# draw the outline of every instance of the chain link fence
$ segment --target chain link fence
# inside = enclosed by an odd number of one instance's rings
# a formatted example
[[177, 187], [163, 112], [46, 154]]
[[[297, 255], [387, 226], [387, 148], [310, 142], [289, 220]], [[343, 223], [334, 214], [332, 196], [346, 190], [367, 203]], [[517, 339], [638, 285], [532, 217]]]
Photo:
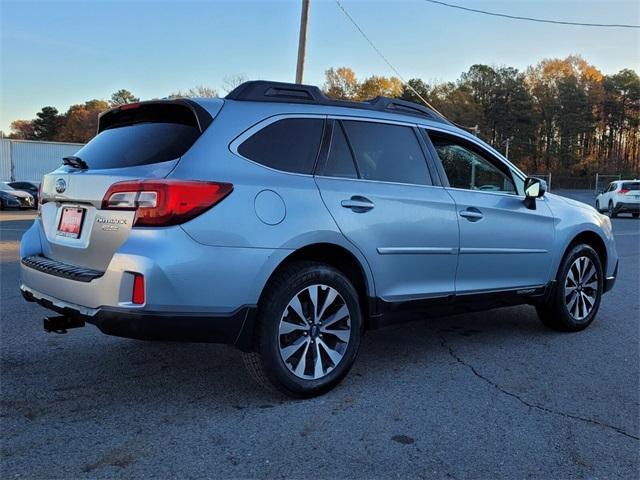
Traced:
[[[626, 179], [634, 179], [634, 176], [623, 176], [619, 174], [614, 175], [597, 173], [583, 176], [570, 176], [548, 172], [546, 173], [537, 173], [530, 176], [544, 179], [547, 183], [548, 187], [548, 191], [557, 190], [588, 190], [592, 191], [596, 194], [605, 189], [613, 181]], [[636, 174], [635, 178], [639, 177]]]

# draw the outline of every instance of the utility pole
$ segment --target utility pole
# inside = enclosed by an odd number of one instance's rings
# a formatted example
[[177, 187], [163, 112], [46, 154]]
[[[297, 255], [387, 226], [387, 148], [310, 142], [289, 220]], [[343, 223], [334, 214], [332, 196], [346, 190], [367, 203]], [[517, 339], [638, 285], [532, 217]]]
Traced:
[[307, 30], [310, 0], [302, 0], [302, 4], [300, 28], [299, 39], [296, 74], [296, 83], [301, 84], [303, 81], [304, 63], [305, 59]]
[[501, 144], [506, 146], [505, 149], [505, 158], [509, 159], [509, 146], [514, 137], [512, 136], [513, 137], [509, 137]]

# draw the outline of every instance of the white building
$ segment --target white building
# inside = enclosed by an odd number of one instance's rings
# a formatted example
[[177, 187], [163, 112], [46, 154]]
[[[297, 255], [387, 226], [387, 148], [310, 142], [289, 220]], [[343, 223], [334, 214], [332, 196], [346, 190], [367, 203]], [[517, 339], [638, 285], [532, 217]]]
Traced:
[[75, 154], [83, 145], [74, 143], [17, 140], [1, 138], [0, 143], [0, 181], [41, 181], [43, 175], [56, 169], [62, 164], [63, 157]]

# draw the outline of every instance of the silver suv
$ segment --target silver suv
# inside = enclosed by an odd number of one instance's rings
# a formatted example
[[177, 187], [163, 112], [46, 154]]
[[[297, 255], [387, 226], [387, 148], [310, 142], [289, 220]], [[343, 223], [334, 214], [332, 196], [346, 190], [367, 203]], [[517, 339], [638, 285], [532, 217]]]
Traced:
[[55, 171], [44, 177], [40, 195], [40, 214], [21, 241], [21, 287], [24, 297], [59, 313], [45, 320], [45, 330], [61, 331], [91, 323], [107, 334], [133, 338], [227, 343], [241, 348], [249, 371], [262, 384], [299, 397], [318, 395], [335, 386], [352, 368], [363, 332], [401, 320], [517, 304], [533, 304], [545, 326], [564, 331], [581, 331], [593, 321], [604, 293], [614, 285], [618, 263], [610, 221], [590, 206], [546, 193], [544, 181], [529, 178], [492, 148], [425, 107], [396, 99], [380, 98], [360, 103], [329, 100], [316, 87], [260, 81], [245, 82], [223, 99], [163, 100], [124, 105], [101, 115], [97, 136]]

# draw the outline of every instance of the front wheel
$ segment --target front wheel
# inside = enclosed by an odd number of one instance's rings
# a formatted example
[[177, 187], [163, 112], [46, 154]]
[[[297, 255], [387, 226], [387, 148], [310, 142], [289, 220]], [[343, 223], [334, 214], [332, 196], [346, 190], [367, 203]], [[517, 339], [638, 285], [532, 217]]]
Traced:
[[599, 200], [596, 200], [595, 207], [598, 212], [599, 212], [603, 211], [601, 210]]
[[579, 244], [572, 248], [566, 255], [561, 264], [556, 280], [555, 288], [551, 296], [545, 304], [537, 306], [538, 316], [545, 325], [555, 330], [571, 332], [579, 331], [588, 327], [594, 319], [600, 306], [604, 283], [603, 270], [599, 256], [591, 246], [584, 244]]
[[315, 262], [297, 262], [286, 267], [270, 281], [260, 302], [256, 327], [255, 352], [243, 353], [243, 360], [251, 376], [262, 386], [275, 389], [289, 396], [303, 398], [323, 394], [338, 384], [346, 375], [354, 363], [359, 347], [363, 322], [356, 289], [343, 273], [328, 265]]

